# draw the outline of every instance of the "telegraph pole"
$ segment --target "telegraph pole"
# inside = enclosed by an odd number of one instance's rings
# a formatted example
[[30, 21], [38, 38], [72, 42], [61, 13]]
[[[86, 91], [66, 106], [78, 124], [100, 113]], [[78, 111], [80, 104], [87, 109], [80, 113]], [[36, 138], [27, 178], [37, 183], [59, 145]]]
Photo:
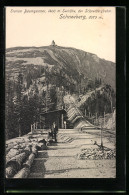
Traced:
[[97, 111], [96, 113], [96, 126], [97, 124]]
[[101, 147], [103, 150], [103, 143], [102, 136], [102, 132], [103, 128], [102, 127], [102, 123], [101, 126]]
[[48, 88], [47, 88], [46, 75], [46, 68], [45, 71], [45, 79], [46, 91], [46, 97], [45, 95], [46, 103], [46, 113], [47, 111], [47, 92]]
[[46, 84], [46, 98], [45, 96], [46, 100], [46, 113], [47, 111], [47, 89], [48, 91], [47, 86]]
[[104, 112], [104, 129], [105, 127], [105, 110]]
[[86, 108], [85, 110], [85, 117], [86, 115]]
[[61, 122], [62, 130], [64, 127], [64, 117], [62, 113], [61, 115]]

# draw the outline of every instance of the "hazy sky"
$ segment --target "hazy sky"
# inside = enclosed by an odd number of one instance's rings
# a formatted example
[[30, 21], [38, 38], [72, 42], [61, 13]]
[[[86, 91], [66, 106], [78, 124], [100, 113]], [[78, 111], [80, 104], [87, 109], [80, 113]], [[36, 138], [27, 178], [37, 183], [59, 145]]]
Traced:
[[[96, 54], [100, 57], [111, 61], [115, 62], [115, 8], [113, 7], [6, 7], [6, 48], [18, 46], [46, 46], [51, 44], [52, 40], [55, 40], [56, 44], [60, 46], [72, 47]], [[65, 19], [60, 16], [61, 13], [63, 17], [67, 14], [69, 16], [86, 16], [87, 19], [80, 17], [80, 19]], [[71, 14], [67, 12], [62, 13], [63, 9], [68, 10], [72, 10]], [[56, 10], [55, 13], [48, 13], [49, 9]], [[96, 16], [98, 17], [93, 19], [88, 18], [91, 16]], [[81, 13], [77, 13], [80, 8], [82, 11]], [[25, 10], [29, 10], [29, 13], [25, 12]], [[37, 10], [39, 12], [34, 13], [33, 10], [35, 11]], [[90, 10], [95, 12], [88, 13]], [[59, 10], [61, 12], [56, 12]]]

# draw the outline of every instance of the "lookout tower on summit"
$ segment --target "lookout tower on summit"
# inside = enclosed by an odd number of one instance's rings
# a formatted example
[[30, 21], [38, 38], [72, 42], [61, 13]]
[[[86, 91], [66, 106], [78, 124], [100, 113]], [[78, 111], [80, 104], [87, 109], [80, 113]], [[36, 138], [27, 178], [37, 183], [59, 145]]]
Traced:
[[54, 39], [51, 44], [51, 46], [56, 46]]

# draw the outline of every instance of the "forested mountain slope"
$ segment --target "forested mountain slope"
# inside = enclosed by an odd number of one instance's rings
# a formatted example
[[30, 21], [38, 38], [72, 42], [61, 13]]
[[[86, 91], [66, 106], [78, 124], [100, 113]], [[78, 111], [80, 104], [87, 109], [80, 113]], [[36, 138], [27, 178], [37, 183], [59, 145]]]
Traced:
[[[20, 134], [24, 134], [30, 131], [30, 125], [35, 121], [39, 120], [39, 116], [40, 112], [44, 112], [50, 110], [56, 109], [61, 107], [63, 103], [63, 97], [66, 93], [73, 94], [86, 94], [90, 90], [94, 90], [101, 86], [108, 85], [106, 94], [102, 97], [104, 103], [104, 97], [110, 98], [112, 91], [114, 95], [115, 87], [115, 63], [102, 59], [98, 57], [94, 54], [73, 48], [67, 47], [62, 47], [55, 45], [49, 45], [51, 46], [35, 47], [22, 47], [8, 48], [6, 51], [5, 74], [5, 82], [6, 102], [5, 107], [6, 123], [5, 125], [7, 138], [14, 137]], [[94, 114], [94, 109], [90, 109], [90, 106], [88, 105], [89, 112], [93, 112]], [[100, 112], [104, 111], [100, 108]], [[99, 93], [96, 97], [99, 98]], [[112, 109], [108, 108], [109, 112]], [[93, 105], [93, 101], [88, 101], [92, 102]], [[108, 99], [107, 102], [108, 105]]]

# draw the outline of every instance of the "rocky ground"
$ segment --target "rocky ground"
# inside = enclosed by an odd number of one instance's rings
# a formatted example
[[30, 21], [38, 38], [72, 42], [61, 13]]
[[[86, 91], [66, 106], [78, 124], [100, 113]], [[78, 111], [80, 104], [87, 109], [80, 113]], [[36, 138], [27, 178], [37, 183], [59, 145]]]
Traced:
[[116, 178], [116, 168], [115, 147], [115, 135], [113, 135], [109, 132], [103, 133], [103, 144], [104, 146], [103, 151], [100, 147], [101, 142], [100, 135], [100, 130], [93, 130], [80, 132], [76, 130], [59, 130], [58, 137], [58, 143], [54, 143], [49, 146], [47, 150], [42, 150], [38, 151], [38, 155], [34, 160], [30, 170], [29, 178]]

